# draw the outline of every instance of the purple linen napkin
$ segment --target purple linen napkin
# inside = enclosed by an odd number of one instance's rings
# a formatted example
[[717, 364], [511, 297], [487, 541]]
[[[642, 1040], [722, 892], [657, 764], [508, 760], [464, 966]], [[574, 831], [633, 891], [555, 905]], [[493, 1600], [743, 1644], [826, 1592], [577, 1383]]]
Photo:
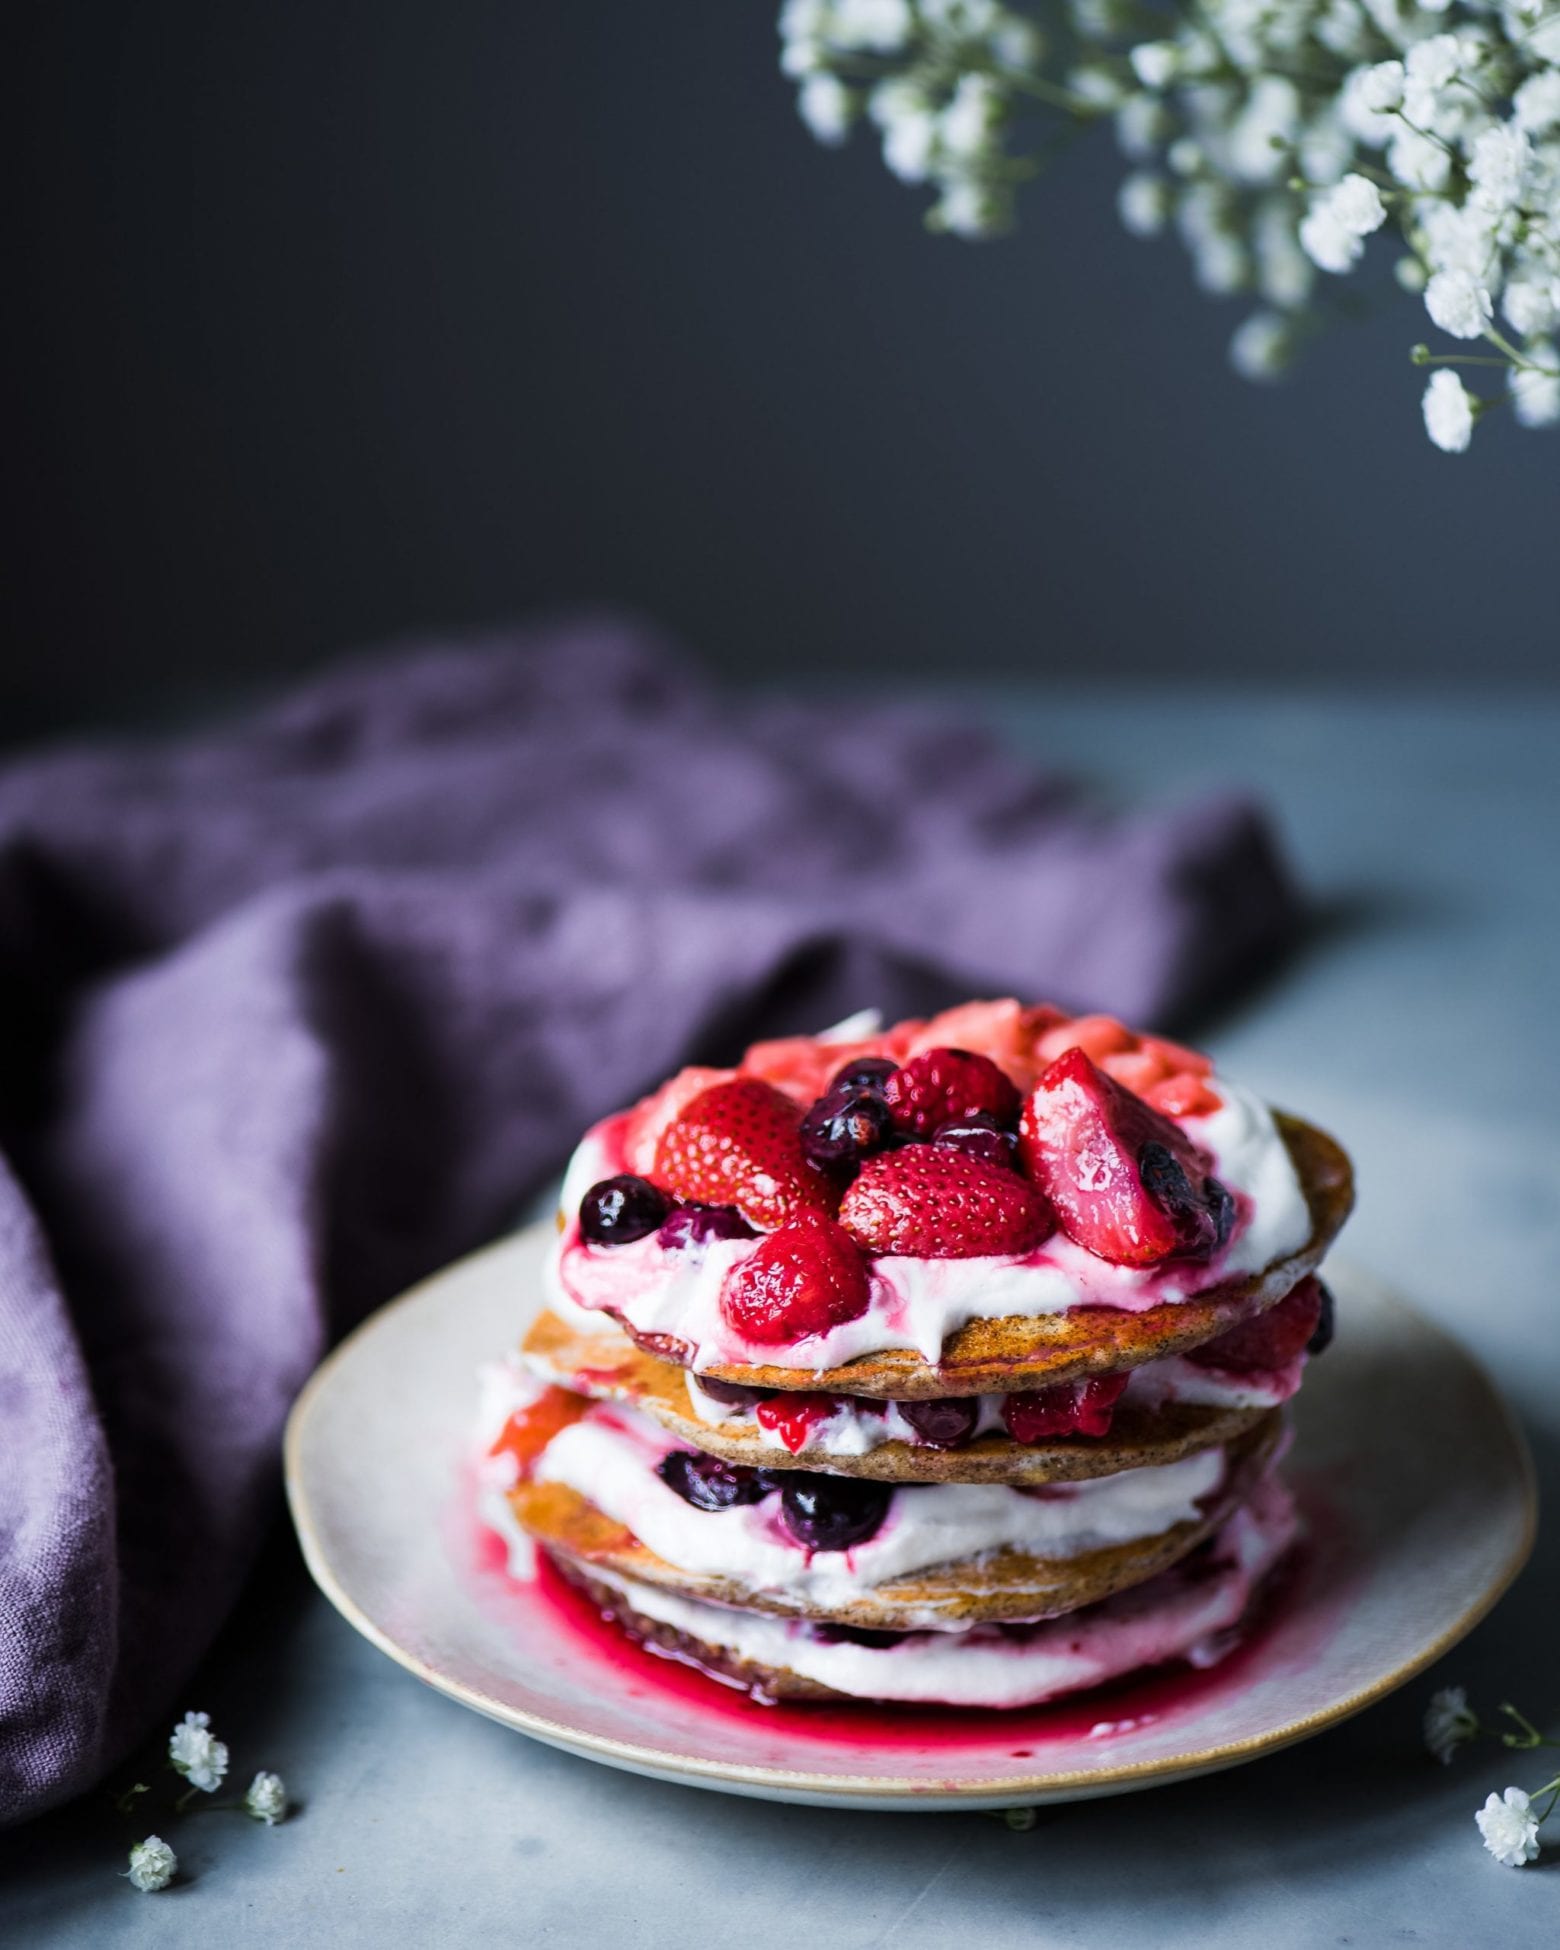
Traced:
[[273, 1504], [280, 1430], [290, 1401], [334, 1335], [403, 1285], [496, 1232], [564, 1157], [581, 1127], [691, 1057], [721, 1058], [755, 1035], [815, 1026], [872, 1001], [905, 1014], [972, 994], [1018, 992], [1161, 1023], [1231, 989], [1292, 935], [1297, 907], [1261, 816], [1236, 800], [1111, 821], [1015, 763], [984, 736], [923, 712], [718, 703], [663, 646], [616, 623], [590, 622], [529, 636], [416, 650], [343, 667], [238, 728], [162, 748], [98, 747], [22, 760], [0, 774], [0, 1821], [16, 1820], [86, 1787], [175, 1707], [175, 1694], [233, 1602]]

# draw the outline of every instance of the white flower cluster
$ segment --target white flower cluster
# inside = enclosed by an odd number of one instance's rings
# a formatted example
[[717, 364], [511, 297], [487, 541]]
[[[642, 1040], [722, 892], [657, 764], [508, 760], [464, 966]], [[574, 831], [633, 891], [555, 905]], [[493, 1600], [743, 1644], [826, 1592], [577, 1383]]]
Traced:
[[170, 1766], [190, 1782], [192, 1788], [212, 1793], [220, 1786], [227, 1772], [229, 1756], [226, 1744], [214, 1738], [210, 1731], [210, 1715], [204, 1712], [186, 1712], [182, 1721], [175, 1726], [168, 1747]]
[[[180, 1814], [198, 1793], [213, 1794], [221, 1787], [229, 1768], [229, 1748], [212, 1734], [209, 1713], [190, 1711], [174, 1727], [167, 1746], [169, 1768], [189, 1784], [172, 1811]], [[130, 1849], [128, 1869], [123, 1872], [134, 1888], [151, 1894], [166, 1889], [177, 1874], [178, 1862], [174, 1849], [154, 1833]], [[237, 1806], [255, 1820], [271, 1828], [287, 1816], [291, 1802], [281, 1776], [263, 1770], [255, 1774], [241, 1804], [216, 1803], [216, 1807]], [[117, 1798], [115, 1806], [127, 1815], [151, 1789], [139, 1781]]]
[[974, 237], [1007, 227], [1015, 189], [1034, 164], [1009, 150], [1018, 120], [1041, 108], [1081, 121], [1109, 117], [1132, 168], [1118, 195], [1120, 220], [1139, 237], [1178, 232], [1202, 287], [1214, 294], [1252, 293], [1261, 302], [1232, 337], [1231, 360], [1246, 377], [1272, 378], [1287, 368], [1327, 302], [1329, 280], [1356, 270], [1370, 237], [1391, 225], [1399, 237], [1397, 280], [1449, 339], [1484, 342], [1474, 354], [1415, 347], [1415, 363], [1438, 365], [1422, 401], [1429, 438], [1447, 452], [1467, 448], [1475, 421], [1499, 401], [1470, 392], [1450, 366], [1503, 368], [1508, 402], [1524, 427], [1560, 422], [1560, 0], [1205, 0], [1182, 15], [1145, 14], [1128, 0], [1051, 0], [1046, 26], [994, 0], [788, 0], [781, 13], [782, 67], [800, 83], [802, 113], [819, 138], [837, 143], [863, 113], [880, 128], [886, 163], [902, 179], [936, 188], [932, 226]]
[[[1512, 1785], [1499, 1794], [1491, 1792], [1473, 1817], [1487, 1851], [1503, 1866], [1522, 1867], [1536, 1860], [1541, 1853], [1540, 1828], [1560, 1804], [1560, 1778], [1559, 1774], [1531, 1793]], [[1425, 1743], [1432, 1755], [1444, 1764], [1450, 1763], [1459, 1747], [1481, 1734], [1496, 1734], [1496, 1729], [1482, 1725], [1470, 1707], [1464, 1687], [1449, 1687], [1434, 1692], [1425, 1711], [1422, 1724]], [[1525, 1750], [1560, 1746], [1560, 1741], [1548, 1739], [1514, 1705], [1502, 1704], [1500, 1712], [1517, 1730], [1498, 1733], [1504, 1747]]]
[[862, 114], [879, 130], [885, 164], [901, 181], [932, 186], [939, 193], [927, 219], [930, 227], [966, 237], [988, 236], [1008, 227], [1015, 184], [1030, 170], [1004, 154], [1003, 131], [1015, 108], [1032, 90], [1045, 47], [1032, 21], [990, 0], [787, 0], [780, 13], [783, 71], [799, 82], [799, 110], [815, 137], [832, 145], [842, 141]]

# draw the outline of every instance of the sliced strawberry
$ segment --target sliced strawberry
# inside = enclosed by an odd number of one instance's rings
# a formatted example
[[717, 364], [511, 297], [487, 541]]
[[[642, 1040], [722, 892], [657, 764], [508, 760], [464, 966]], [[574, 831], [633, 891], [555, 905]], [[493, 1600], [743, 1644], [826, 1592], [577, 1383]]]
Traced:
[[1016, 1118], [1021, 1104], [1018, 1090], [1000, 1068], [987, 1057], [962, 1049], [935, 1046], [908, 1060], [882, 1087], [898, 1130], [913, 1137], [930, 1137], [941, 1125], [979, 1113], [988, 1113], [1009, 1126]]
[[829, 1178], [805, 1157], [800, 1138], [801, 1109], [780, 1090], [753, 1077], [738, 1077], [719, 1083], [697, 1095], [663, 1131], [656, 1147], [652, 1179], [682, 1199], [710, 1205], [735, 1206], [751, 1224], [770, 1231], [806, 1211], [833, 1212], [837, 1194]]
[[1026, 1443], [1074, 1435], [1101, 1437], [1109, 1433], [1116, 1403], [1128, 1384], [1129, 1374], [1122, 1372], [1054, 1386], [1041, 1390], [1015, 1392], [1004, 1397], [1001, 1411], [1005, 1426], [1016, 1442]]
[[794, 1454], [805, 1448], [814, 1428], [827, 1421], [836, 1413], [840, 1405], [838, 1397], [822, 1392], [798, 1391], [773, 1395], [758, 1403], [754, 1411], [756, 1420], [765, 1430], [778, 1435], [785, 1448]]
[[1025, 1104], [1020, 1124], [1019, 1152], [1026, 1169], [1053, 1205], [1062, 1228], [1076, 1243], [1116, 1264], [1149, 1266], [1176, 1253], [1208, 1257], [1224, 1243], [1235, 1215], [1230, 1195], [1208, 1174], [1208, 1161], [1178, 1126], [1104, 1073], [1083, 1050], [1074, 1046], [1051, 1063]]
[[862, 1315], [870, 1302], [870, 1282], [864, 1259], [849, 1235], [832, 1219], [819, 1213], [805, 1213], [762, 1239], [751, 1255], [732, 1269], [721, 1292], [720, 1306], [725, 1322], [749, 1341], [769, 1345], [792, 1343], [826, 1332]]
[[1145, 1100], [1155, 1108], [1175, 1118], [1198, 1117], [1208, 1115], [1222, 1108], [1223, 1101], [1209, 1085], [1203, 1075], [1186, 1072], [1177, 1072], [1153, 1084], [1144, 1092]]
[[515, 1457], [522, 1475], [527, 1475], [548, 1443], [563, 1429], [579, 1419], [591, 1405], [586, 1398], [558, 1386], [549, 1386], [534, 1401], [514, 1411], [490, 1447], [490, 1455], [508, 1454]]
[[1038, 1190], [1013, 1171], [940, 1145], [912, 1144], [868, 1160], [843, 1197], [840, 1222], [859, 1243], [874, 1252], [937, 1258], [958, 1258], [1026, 1253], [1054, 1231], [1054, 1217]]
[[1067, 1019], [1047, 1030], [1037, 1042], [1037, 1055], [1047, 1063], [1054, 1061], [1071, 1049], [1081, 1049], [1096, 1062], [1108, 1055], [1136, 1050], [1140, 1040], [1120, 1021], [1108, 1015], [1098, 1014]]
[[1320, 1281], [1310, 1276], [1293, 1289], [1280, 1303], [1190, 1351], [1186, 1358], [1200, 1366], [1236, 1372], [1284, 1369], [1317, 1337], [1325, 1310], [1330, 1315], [1330, 1297]]

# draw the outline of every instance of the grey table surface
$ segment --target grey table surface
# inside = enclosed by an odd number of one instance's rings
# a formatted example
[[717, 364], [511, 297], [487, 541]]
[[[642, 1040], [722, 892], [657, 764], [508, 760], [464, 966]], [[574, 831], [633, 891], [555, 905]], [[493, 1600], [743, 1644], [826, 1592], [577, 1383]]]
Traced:
[[[1560, 1843], [1534, 1868], [1501, 1869], [1481, 1849], [1471, 1816], [1489, 1789], [1541, 1779], [1544, 1758], [1481, 1749], [1443, 1770], [1420, 1749], [1418, 1719], [1432, 1685], [1461, 1680], [1485, 1707], [1512, 1696], [1555, 1727], [1560, 1710], [1560, 1526], [1544, 1524], [1534, 1562], [1496, 1613], [1430, 1675], [1336, 1730], [1267, 1760], [1195, 1783], [1045, 1811], [1028, 1834], [981, 1816], [868, 1814], [785, 1807], [652, 1783], [541, 1747], [439, 1698], [362, 1641], [307, 1584], [285, 1530], [271, 1545], [252, 1596], [189, 1692], [233, 1745], [237, 1770], [265, 1764], [286, 1774], [302, 1806], [275, 1832], [214, 1812], [170, 1830], [188, 1876], [164, 1896], [139, 1896], [117, 1877], [126, 1835], [101, 1795], [34, 1824], [0, 1843], [0, 1942], [27, 1946], [576, 1943], [697, 1949], [751, 1940], [861, 1949], [1054, 1946], [1524, 1945], [1560, 1944]], [[1041, 760], [1065, 762], [1133, 802], [1244, 781], [1268, 796], [1323, 918], [1310, 948], [1217, 1026], [1210, 1041], [1228, 1069], [1342, 1135], [1360, 1166], [1361, 1202], [1346, 1249], [1475, 1346], [1522, 1414], [1551, 1509], [1560, 1497], [1560, 1009], [1560, 700], [1283, 698], [1177, 691], [1057, 696], [1020, 689], [949, 694]]]

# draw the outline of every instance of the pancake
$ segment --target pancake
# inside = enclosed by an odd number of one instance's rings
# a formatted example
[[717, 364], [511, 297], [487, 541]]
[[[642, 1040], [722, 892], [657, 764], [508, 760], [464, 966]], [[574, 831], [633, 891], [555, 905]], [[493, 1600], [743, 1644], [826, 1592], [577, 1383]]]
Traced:
[[898, 1635], [849, 1633], [684, 1600], [649, 1586], [585, 1573], [563, 1559], [551, 1559], [557, 1571], [647, 1650], [699, 1668], [762, 1701], [860, 1701], [998, 1709], [1037, 1705], [1183, 1658], [1204, 1669], [1232, 1651], [1297, 1534], [1297, 1514], [1283, 1487], [1270, 1477], [1257, 1487], [1251, 1504], [1170, 1570], [1099, 1604], [1035, 1626], [980, 1626], [967, 1631]]
[[779, 1470], [800, 1469], [902, 1483], [975, 1482], [1030, 1484], [1083, 1480], [1171, 1462], [1204, 1448], [1231, 1443], [1256, 1425], [1271, 1409], [1172, 1403], [1152, 1408], [1125, 1400], [1117, 1408], [1107, 1437], [1070, 1437], [1022, 1445], [1003, 1433], [987, 1433], [956, 1450], [893, 1439], [860, 1454], [840, 1454], [809, 1445], [793, 1452], [751, 1418], [711, 1424], [694, 1413], [688, 1395], [687, 1370], [643, 1351], [625, 1334], [606, 1322], [597, 1332], [574, 1332], [556, 1314], [541, 1315], [523, 1344], [528, 1366], [551, 1382], [592, 1398], [624, 1401], [647, 1414], [685, 1444], [738, 1464]]
[[912, 1630], [989, 1621], [1046, 1619], [1077, 1610], [1147, 1580], [1177, 1562], [1217, 1529], [1248, 1497], [1278, 1450], [1283, 1434], [1283, 1415], [1275, 1409], [1231, 1445], [1222, 1483], [1200, 1503], [1198, 1515], [1150, 1536], [1065, 1557], [1044, 1558], [1008, 1548], [940, 1565], [868, 1588], [838, 1604], [806, 1602], [793, 1593], [756, 1589], [730, 1576], [692, 1572], [666, 1561], [573, 1488], [559, 1482], [521, 1480], [507, 1494], [517, 1523], [556, 1559], [585, 1578], [597, 1573], [657, 1587], [697, 1601], [872, 1630]]
[[[1353, 1171], [1346, 1153], [1326, 1133], [1279, 1111], [1274, 1119], [1298, 1175], [1312, 1223], [1303, 1246], [1252, 1275], [1138, 1312], [1089, 1305], [1051, 1314], [972, 1320], [947, 1337], [935, 1365], [910, 1349], [885, 1349], [821, 1371], [793, 1366], [706, 1364], [701, 1371], [721, 1380], [772, 1391], [802, 1389], [901, 1400], [1025, 1390], [1130, 1368], [1201, 1345], [1281, 1300], [1321, 1262], [1353, 1204]], [[666, 1334], [638, 1335], [621, 1323], [643, 1351], [685, 1366], [689, 1347]], [[525, 1339], [524, 1350], [546, 1355], [556, 1348], [562, 1323], [544, 1312]]]

